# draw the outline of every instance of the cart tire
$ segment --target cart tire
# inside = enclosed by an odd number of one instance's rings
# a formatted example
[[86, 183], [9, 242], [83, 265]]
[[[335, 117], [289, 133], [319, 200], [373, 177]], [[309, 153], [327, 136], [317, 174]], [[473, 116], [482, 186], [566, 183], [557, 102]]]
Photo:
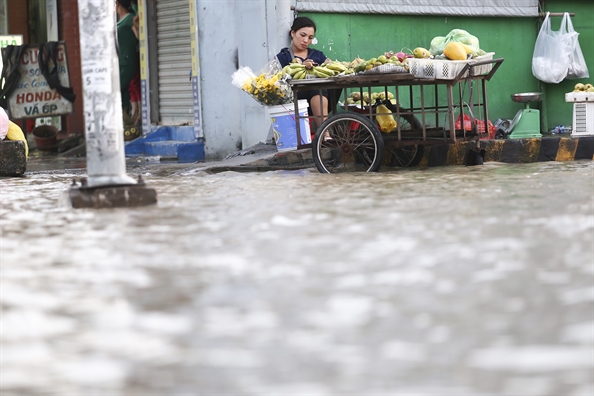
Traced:
[[[387, 151], [386, 166], [395, 167], [410, 167], [417, 166], [420, 162], [424, 153], [424, 146], [420, 145], [411, 145], [395, 148], [388, 148]], [[401, 115], [397, 121], [402, 131], [418, 130], [422, 130], [422, 123], [412, 114], [404, 114], [406, 115]], [[400, 111], [407, 113], [408, 109], [400, 107]]]
[[[316, 167], [320, 173], [367, 172], [377, 172], [382, 164], [384, 153], [384, 144], [382, 136], [376, 126], [367, 117], [348, 111], [328, 117], [317, 130], [312, 147], [312, 154]], [[324, 138], [328, 133], [331, 139]]]

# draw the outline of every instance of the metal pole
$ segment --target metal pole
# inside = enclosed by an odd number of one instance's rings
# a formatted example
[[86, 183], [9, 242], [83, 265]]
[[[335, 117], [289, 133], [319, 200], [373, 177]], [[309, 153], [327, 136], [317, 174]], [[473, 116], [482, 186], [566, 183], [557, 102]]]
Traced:
[[126, 175], [123, 127], [123, 119], [119, 77], [119, 66], [116, 48], [115, 2], [102, 0], [78, 0], [79, 12], [80, 40], [84, 105], [87, 157], [88, 186], [123, 185], [136, 184], [135, 180]]

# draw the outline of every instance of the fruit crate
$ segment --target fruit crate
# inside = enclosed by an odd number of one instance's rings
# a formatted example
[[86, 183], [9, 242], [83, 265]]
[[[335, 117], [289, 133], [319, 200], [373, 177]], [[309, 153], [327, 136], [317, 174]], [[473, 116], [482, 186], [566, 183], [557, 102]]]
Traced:
[[[481, 56], [479, 56], [474, 59], [462, 61], [455, 61], [444, 59], [435, 59], [409, 58], [407, 61], [409, 65], [410, 71], [415, 78], [436, 79], [454, 79], [467, 64], [480, 61], [493, 59], [494, 51]], [[486, 64], [475, 67], [474, 75], [481, 75], [488, 74], [492, 68], [492, 64]], [[464, 78], [468, 76], [468, 71], [461, 77]]]

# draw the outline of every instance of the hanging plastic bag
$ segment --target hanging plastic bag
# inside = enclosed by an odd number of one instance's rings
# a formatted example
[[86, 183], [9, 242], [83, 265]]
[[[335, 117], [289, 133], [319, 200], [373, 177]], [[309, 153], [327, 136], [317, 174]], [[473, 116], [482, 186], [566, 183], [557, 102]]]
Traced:
[[574, 29], [570, 18], [568, 13], [565, 13], [564, 17], [567, 16], [567, 31], [576, 34], [575, 47], [570, 60], [567, 77], [568, 79], [589, 78], [589, 74], [587, 66], [580, 46], [578, 36], [580, 35]]
[[565, 12], [559, 32], [551, 30], [549, 12], [547, 12], [536, 41], [532, 61], [532, 71], [534, 76], [541, 81], [549, 83], [558, 83], [567, 77], [572, 58], [577, 42], [577, 35], [576, 31], [568, 32], [567, 27], [569, 20], [569, 14]]

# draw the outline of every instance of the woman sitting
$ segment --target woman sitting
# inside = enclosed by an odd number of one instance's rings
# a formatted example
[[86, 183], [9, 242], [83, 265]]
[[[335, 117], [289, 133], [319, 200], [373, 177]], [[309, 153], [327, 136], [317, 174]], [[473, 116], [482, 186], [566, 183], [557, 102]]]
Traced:
[[[327, 57], [320, 51], [309, 47], [313, 40], [316, 30], [316, 25], [312, 20], [306, 17], [298, 17], [293, 22], [291, 29], [289, 33], [291, 38], [291, 46], [283, 49], [276, 55], [282, 67], [283, 67], [294, 61], [304, 64], [307, 69], [311, 69], [315, 66], [322, 64], [326, 61]], [[328, 117], [328, 101], [329, 95], [328, 90], [321, 90], [321, 97], [320, 90], [302, 90], [298, 92], [298, 99], [306, 99], [313, 114], [317, 128]]]

